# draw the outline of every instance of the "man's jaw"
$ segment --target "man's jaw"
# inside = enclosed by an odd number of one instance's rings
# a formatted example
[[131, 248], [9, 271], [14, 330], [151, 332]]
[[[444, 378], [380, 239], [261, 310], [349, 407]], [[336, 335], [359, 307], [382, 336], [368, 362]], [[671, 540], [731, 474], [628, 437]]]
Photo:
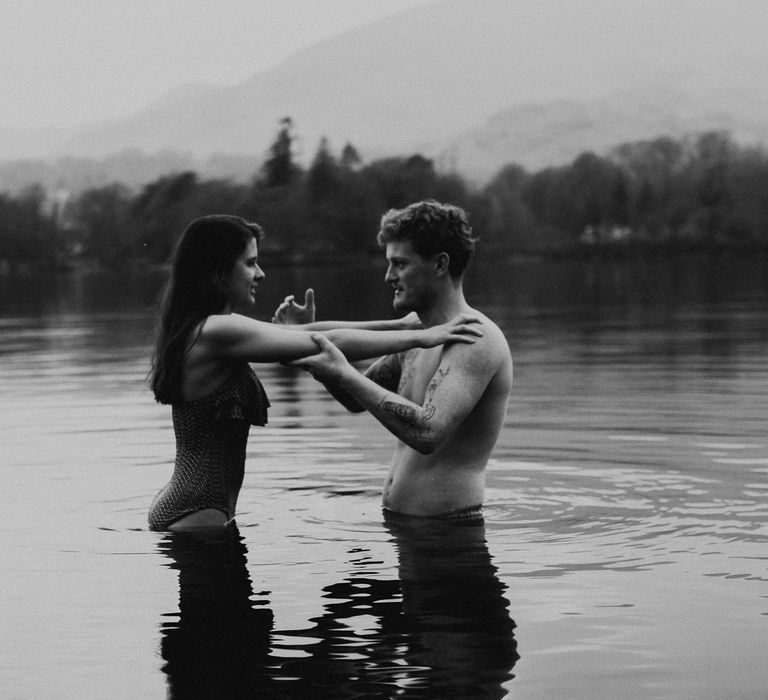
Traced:
[[392, 301], [394, 309], [400, 312], [409, 312], [414, 311], [418, 312], [418, 309], [414, 307], [413, 300], [407, 294], [405, 289], [397, 287], [394, 290], [393, 301]]

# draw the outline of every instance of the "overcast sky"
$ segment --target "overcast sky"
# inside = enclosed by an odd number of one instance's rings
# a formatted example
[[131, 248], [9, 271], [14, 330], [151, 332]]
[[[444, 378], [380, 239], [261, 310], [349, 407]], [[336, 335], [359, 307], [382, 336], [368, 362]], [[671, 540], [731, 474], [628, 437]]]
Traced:
[[234, 84], [258, 71], [276, 65], [296, 51], [360, 25], [429, 0], [25, 0], [0, 0], [0, 127], [68, 126], [131, 113], [140, 109], [177, 86], [195, 82]]

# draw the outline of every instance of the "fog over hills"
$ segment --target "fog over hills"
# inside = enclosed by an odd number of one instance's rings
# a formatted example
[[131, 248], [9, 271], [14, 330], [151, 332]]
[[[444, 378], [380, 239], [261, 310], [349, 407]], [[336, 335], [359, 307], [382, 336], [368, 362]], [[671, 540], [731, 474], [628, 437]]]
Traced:
[[728, 129], [739, 142], [768, 144], [768, 92], [764, 87], [768, 71], [768, 43], [762, 38], [768, 23], [768, 1], [736, 0], [730, 3], [710, 0], [646, 0], [626, 6], [607, 0], [438, 0], [351, 31], [300, 52], [272, 70], [257, 73], [235, 86], [183, 85], [163, 99], [123, 118], [66, 131], [0, 133], [0, 158], [80, 156], [103, 157], [129, 147], [151, 152], [172, 149], [204, 158], [213, 153], [260, 155], [266, 151], [283, 116], [292, 117], [305, 161], [312, 157], [323, 134], [337, 151], [349, 140], [366, 159], [420, 151], [441, 165], [482, 181], [511, 160], [533, 168], [565, 162], [587, 148], [601, 152], [622, 141], [718, 128]]

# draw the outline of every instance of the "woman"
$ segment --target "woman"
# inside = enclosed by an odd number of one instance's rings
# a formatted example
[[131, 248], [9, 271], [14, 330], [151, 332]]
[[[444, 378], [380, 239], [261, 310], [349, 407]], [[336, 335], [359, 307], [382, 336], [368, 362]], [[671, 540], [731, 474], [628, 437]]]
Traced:
[[262, 228], [232, 215], [212, 215], [197, 219], [187, 227], [177, 245], [163, 302], [150, 382], [157, 402], [171, 405], [176, 443], [176, 457], [172, 479], [153, 500], [148, 517], [150, 529], [177, 531], [224, 527], [233, 520], [239, 491], [243, 481], [246, 444], [250, 425], [266, 425], [269, 400], [248, 362], [289, 362], [318, 352], [309, 330], [320, 331], [352, 361], [419, 347], [432, 347], [448, 342], [471, 342], [482, 333], [473, 326], [475, 319], [465, 315], [427, 330], [380, 330], [397, 327], [398, 321], [349, 324], [308, 324], [294, 328], [260, 322], [234, 312], [254, 305], [256, 288], [265, 276], [258, 264], [258, 243], [263, 236]]

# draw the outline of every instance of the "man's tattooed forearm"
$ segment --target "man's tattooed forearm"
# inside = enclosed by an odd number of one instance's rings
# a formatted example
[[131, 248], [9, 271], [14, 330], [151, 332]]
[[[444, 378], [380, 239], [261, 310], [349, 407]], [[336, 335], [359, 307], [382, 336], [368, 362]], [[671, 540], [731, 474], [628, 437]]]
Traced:
[[[432, 402], [437, 389], [450, 371], [450, 366], [443, 369], [439, 368], [427, 388], [425, 404], [420, 422], [416, 408], [395, 401], [384, 399], [380, 404], [381, 410], [394, 416], [409, 426], [418, 426], [419, 433], [430, 433], [431, 427], [426, 423], [436, 414], [436, 407]], [[405, 375], [407, 376], [410, 368], [406, 365]]]
[[384, 400], [380, 405], [382, 410], [393, 415], [408, 425], [414, 424], [416, 420], [416, 408], [392, 401]]
[[422, 441], [429, 438], [433, 430], [432, 426], [428, 422], [433, 416], [435, 412], [435, 407], [429, 403], [425, 408], [421, 418], [418, 413], [418, 408], [390, 400], [384, 399], [380, 404], [380, 408], [384, 413], [388, 413], [401, 421], [411, 439], [418, 441]]

